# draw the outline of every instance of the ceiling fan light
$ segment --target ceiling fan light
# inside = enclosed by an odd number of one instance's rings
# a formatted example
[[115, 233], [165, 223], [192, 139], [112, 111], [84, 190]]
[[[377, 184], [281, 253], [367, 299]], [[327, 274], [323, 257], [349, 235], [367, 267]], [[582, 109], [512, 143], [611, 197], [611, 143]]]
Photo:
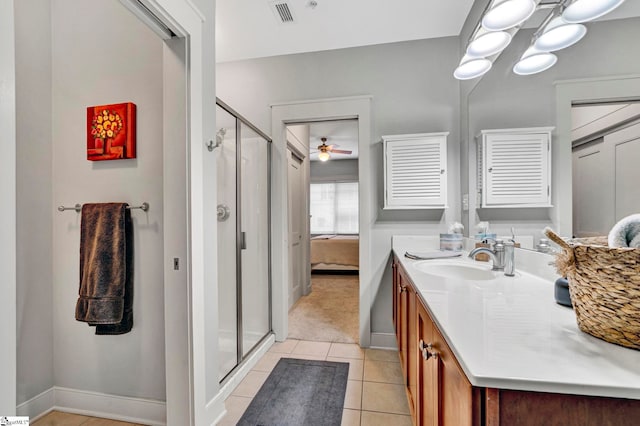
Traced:
[[594, 20], [612, 11], [623, 3], [625, 0], [574, 0], [564, 11], [562, 16], [567, 23], [580, 23]]
[[330, 154], [329, 153], [325, 151], [322, 151], [318, 153], [318, 159], [323, 162], [329, 160], [330, 156]]
[[467, 48], [467, 55], [480, 58], [490, 56], [502, 51], [502, 50], [508, 46], [512, 38], [511, 34], [503, 31], [491, 31], [479, 35], [473, 40], [469, 44]]
[[514, 73], [521, 75], [530, 75], [545, 71], [553, 66], [557, 61], [557, 56], [552, 53], [539, 51], [533, 47], [530, 47], [523, 55], [518, 63], [513, 68]]
[[492, 65], [491, 61], [484, 58], [469, 58], [466, 54], [459, 65], [454, 72], [454, 77], [459, 80], [467, 80], [482, 76], [491, 69]]
[[566, 48], [578, 42], [586, 35], [587, 29], [584, 25], [578, 24], [568, 23], [560, 16], [558, 16], [549, 23], [543, 32], [534, 43], [535, 48], [542, 51], [551, 52]]
[[535, 0], [504, 0], [486, 12], [482, 19], [482, 27], [490, 31], [499, 31], [514, 27], [525, 21], [535, 12], [536, 4]]

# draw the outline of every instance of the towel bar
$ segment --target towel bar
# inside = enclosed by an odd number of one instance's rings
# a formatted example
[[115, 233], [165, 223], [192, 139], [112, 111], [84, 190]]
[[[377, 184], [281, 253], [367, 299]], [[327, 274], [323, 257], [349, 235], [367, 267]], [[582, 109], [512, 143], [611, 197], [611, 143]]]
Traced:
[[[61, 212], [69, 210], [74, 210], [78, 213], [81, 212], [82, 205], [80, 204], [76, 204], [72, 207], [60, 206], [58, 206], [57, 210]], [[149, 210], [149, 203], [145, 202], [144, 202], [139, 206], [127, 206], [128, 209], [140, 209], [146, 212], [147, 211]]]

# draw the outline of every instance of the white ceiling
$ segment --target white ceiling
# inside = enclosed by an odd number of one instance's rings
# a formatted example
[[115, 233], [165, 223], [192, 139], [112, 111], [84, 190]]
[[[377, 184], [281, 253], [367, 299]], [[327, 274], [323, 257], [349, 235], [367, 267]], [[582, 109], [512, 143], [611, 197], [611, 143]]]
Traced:
[[351, 150], [352, 154], [331, 154], [331, 160], [358, 159], [358, 123], [356, 119], [352, 120], [346, 120], [317, 122], [309, 124], [310, 136], [310, 144], [311, 150], [310, 161], [319, 161], [318, 159], [316, 147], [322, 143], [321, 138], [326, 136], [327, 140], [327, 145], [334, 145], [341, 150]]
[[[295, 23], [284, 25], [271, 7], [272, 0], [216, 0], [216, 50], [217, 62], [221, 62], [299, 53], [449, 36], [458, 36], [475, 0], [318, 0], [315, 8], [310, 6], [310, 0], [281, 0], [277, 3], [286, 2], [292, 11]], [[333, 155], [332, 159], [353, 159], [358, 157], [357, 120], [311, 123], [310, 130], [312, 152], [321, 142], [320, 137], [328, 137], [327, 144], [337, 144], [339, 149], [354, 151], [350, 155]], [[600, 19], [617, 19], [640, 16], [640, 0], [627, 0], [618, 9]], [[524, 28], [536, 28], [544, 19], [549, 11], [540, 10], [525, 24]], [[317, 153], [312, 153], [311, 160], [317, 162]]]
[[[412, 40], [453, 36], [458, 36], [474, 1], [470, 0], [315, 0], [318, 4], [314, 9], [309, 5], [311, 0], [279, 0], [288, 4], [294, 16], [295, 23], [283, 24], [271, 7], [272, 0], [218, 0], [216, 4], [216, 50], [217, 62], [222, 62], [306, 52], [310, 52]], [[640, 16], [640, 0], [627, 0], [618, 9], [600, 19], [618, 19], [627, 17]], [[525, 28], [536, 27], [546, 16], [545, 11], [539, 11], [526, 23]]]
[[318, 5], [314, 8], [308, 5], [311, 0], [281, 0], [288, 3], [296, 22], [283, 24], [270, 6], [271, 0], [217, 0], [216, 5], [216, 54], [218, 62], [361, 46], [420, 39], [458, 36], [474, 0], [315, 0]]

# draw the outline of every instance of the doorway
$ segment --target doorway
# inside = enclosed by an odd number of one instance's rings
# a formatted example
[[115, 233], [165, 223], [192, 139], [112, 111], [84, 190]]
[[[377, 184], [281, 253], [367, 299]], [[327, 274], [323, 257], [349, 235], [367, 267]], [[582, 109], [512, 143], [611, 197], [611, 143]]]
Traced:
[[640, 155], [640, 102], [625, 100], [616, 101], [580, 103], [572, 106], [572, 129], [571, 133], [573, 188], [573, 232], [576, 237], [592, 237], [607, 235], [616, 222], [629, 215], [640, 211], [640, 190], [636, 184], [640, 179], [640, 172], [635, 161]]
[[358, 212], [359, 208], [358, 183], [358, 119], [353, 119], [315, 121], [287, 126], [288, 158], [288, 189], [290, 225], [290, 247], [289, 330], [288, 337], [292, 339], [345, 343], [359, 343], [359, 245]]
[[370, 166], [371, 149], [369, 145], [371, 134], [371, 96], [359, 96], [312, 101], [304, 101], [272, 105], [273, 157], [272, 166], [272, 204], [274, 209], [283, 212], [278, 216], [274, 215], [272, 223], [272, 235], [287, 235], [286, 239], [278, 242], [275, 237], [272, 242], [273, 270], [273, 328], [276, 340], [283, 341], [287, 338], [289, 325], [288, 314], [288, 285], [289, 271], [288, 228], [289, 224], [287, 184], [288, 164], [286, 156], [287, 147], [286, 136], [286, 126], [292, 124], [343, 119], [358, 119], [358, 172], [359, 190], [358, 205], [359, 237], [359, 302], [358, 321], [360, 346], [367, 348], [370, 344], [370, 306], [371, 302], [370, 239], [370, 226], [373, 208], [371, 204], [373, 187]]

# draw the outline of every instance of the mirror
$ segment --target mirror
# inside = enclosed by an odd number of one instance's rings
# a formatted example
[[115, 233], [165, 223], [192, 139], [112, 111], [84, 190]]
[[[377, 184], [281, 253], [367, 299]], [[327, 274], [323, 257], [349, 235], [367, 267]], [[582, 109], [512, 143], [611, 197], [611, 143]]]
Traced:
[[[561, 235], [573, 236], [573, 203], [571, 129], [572, 105], [616, 101], [640, 101], [640, 58], [636, 41], [640, 38], [640, 9], [635, 2], [627, 2], [618, 9], [622, 13], [626, 12], [634, 17], [587, 23], [588, 32], [584, 39], [572, 47], [556, 52], [559, 60], [555, 66], [544, 72], [528, 76], [520, 76], [513, 73], [512, 68], [529, 45], [535, 29], [523, 29], [518, 32], [510, 45], [494, 63], [492, 69], [469, 90], [465, 105], [463, 100], [462, 110], [466, 109], [466, 139], [462, 144], [462, 170], [468, 169], [467, 187], [463, 187], [462, 194], [469, 193], [469, 210], [461, 212], [465, 227], [472, 235], [479, 221], [490, 221], [492, 232], [507, 236], [511, 226], [515, 227], [516, 235], [532, 235], [536, 244], [543, 235], [541, 230], [548, 225]], [[552, 137], [552, 208], [478, 209], [476, 137], [482, 129], [505, 129], [554, 126]]]

